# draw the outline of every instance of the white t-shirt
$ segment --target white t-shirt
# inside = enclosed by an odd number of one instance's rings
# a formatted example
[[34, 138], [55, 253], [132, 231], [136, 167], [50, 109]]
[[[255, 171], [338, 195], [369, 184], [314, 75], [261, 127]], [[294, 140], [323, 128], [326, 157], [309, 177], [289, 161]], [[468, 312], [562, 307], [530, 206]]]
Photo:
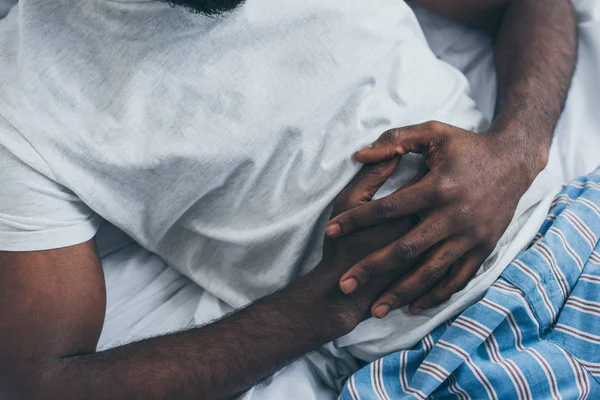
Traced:
[[[350, 159], [354, 151], [372, 141], [389, 128], [434, 120], [477, 131], [485, 121], [472, 102], [464, 76], [432, 55], [412, 10], [401, 0], [249, 0], [237, 11], [215, 20], [155, 1], [61, 0], [21, 0], [0, 23], [0, 187], [0, 250], [22, 251], [48, 249], [78, 244], [92, 238], [105, 218], [233, 309], [285, 286], [315, 266], [321, 257], [323, 235], [332, 201], [361, 167]], [[498, 262], [491, 260], [485, 275], [432, 314], [414, 318], [400, 311], [383, 321], [369, 321], [335, 345], [353, 347], [355, 354], [367, 360], [418, 340], [418, 335], [447, 318], [483, 293], [512, 257], [532, 238], [537, 226], [514, 242], [538, 202], [555, 189], [539, 190], [531, 189], [504, 241]], [[407, 156], [381, 194], [389, 193], [415, 175], [421, 158]], [[199, 310], [195, 320], [203, 323], [208, 315]]]
[[157, 2], [90, 0], [30, 0], [22, 2], [0, 23], [0, 142], [2, 148], [0, 180], [5, 189], [0, 195], [0, 249], [21, 251], [63, 247], [91, 239], [102, 216], [235, 308], [273, 291], [313, 267], [320, 257], [321, 229], [329, 214], [328, 206], [360, 167], [351, 161], [352, 152], [379, 136], [386, 129], [437, 118], [472, 130], [482, 121], [467, 93], [465, 78], [431, 54], [412, 11], [403, 1], [289, 0], [284, 5], [274, 0], [251, 0], [235, 12], [220, 19], [211, 19]]

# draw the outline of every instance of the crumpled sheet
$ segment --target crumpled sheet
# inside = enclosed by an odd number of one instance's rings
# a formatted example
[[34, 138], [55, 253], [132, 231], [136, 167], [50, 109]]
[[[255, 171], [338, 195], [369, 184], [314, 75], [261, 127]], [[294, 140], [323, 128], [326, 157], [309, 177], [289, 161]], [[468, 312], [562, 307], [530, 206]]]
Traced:
[[[284, 394], [289, 400], [300, 399], [304, 400], [335, 398], [345, 374], [359, 366], [353, 355], [367, 362], [390, 352], [411, 346], [436, 326], [441, 316], [448, 317], [459, 312], [478, 299], [485, 288], [535, 234], [545, 214], [545, 205], [557, 190], [555, 186], [590, 171], [600, 163], [600, 43], [600, 3], [595, 0], [572, 0], [578, 11], [580, 35], [580, 48], [577, 72], [564, 113], [558, 127], [548, 167], [537, 183], [548, 191], [548, 199], [530, 205], [525, 198], [520, 205], [527, 216], [508, 233], [498, 247], [495, 256], [482, 270], [494, 272], [479, 275], [465, 291], [463, 301], [455, 303], [454, 309], [440, 308], [425, 314], [424, 319], [406, 323], [408, 315], [401, 315], [401, 310], [384, 326], [370, 326], [371, 322], [362, 325], [353, 333], [318, 352], [302, 358], [261, 383], [240, 397], [244, 399], [279, 399]], [[198, 323], [194, 316], [197, 309], [207, 310], [204, 321], [218, 318], [229, 310], [228, 306], [206, 293], [189, 280], [168, 267], [160, 258], [144, 250], [115, 228], [107, 224], [99, 232], [98, 240], [107, 282], [108, 294], [107, 316], [99, 347], [103, 349], [133, 340], [185, 328]], [[437, 56], [462, 71], [468, 79], [472, 89], [471, 95], [489, 121], [492, 116], [496, 89], [492, 53], [489, 39], [484, 35], [439, 17], [413, 5], [431, 47]], [[376, 336], [382, 337], [389, 336], [396, 339], [352, 346], [374, 330], [378, 329]], [[0, 17], [4, 16], [14, 1], [0, 0]]]
[[[575, 0], [579, 18], [580, 46], [577, 71], [564, 114], [559, 123], [548, 166], [536, 184], [544, 186], [549, 196], [534, 207], [524, 199], [519, 207], [530, 207], [528, 217], [513, 227], [515, 231], [505, 237], [496, 252], [496, 258], [487, 262], [498, 266], [491, 273], [479, 275], [465, 290], [464, 299], [452, 309], [439, 308], [419, 317], [396, 316], [398, 322], [406, 318], [423, 318], [414, 322], [408, 335], [402, 322], [391, 323], [383, 327], [364, 324], [352, 333], [319, 351], [302, 358], [261, 383], [240, 397], [245, 400], [254, 399], [279, 399], [283, 395], [292, 400], [300, 400], [336, 398], [345, 374], [358, 367], [356, 356], [367, 362], [390, 352], [411, 346], [437, 325], [440, 315], [450, 316], [461, 311], [479, 298], [488, 285], [533, 237], [545, 215], [551, 200], [562, 184], [575, 177], [593, 170], [600, 162], [600, 28], [600, 2], [593, 0]], [[109, 305], [105, 327], [101, 340], [101, 349], [138, 338], [170, 331], [193, 325], [196, 321], [193, 316], [197, 309], [207, 310], [205, 321], [220, 317], [228, 307], [164, 265], [160, 259], [133, 244], [129, 245], [103, 258], [109, 291]], [[488, 120], [492, 119], [496, 89], [491, 42], [485, 35], [442, 18], [413, 5], [432, 49], [437, 56], [462, 71], [471, 85], [471, 95]], [[374, 329], [380, 329], [376, 335], [394, 337], [393, 341], [379, 341], [353, 346], [353, 342], [360, 341]]]

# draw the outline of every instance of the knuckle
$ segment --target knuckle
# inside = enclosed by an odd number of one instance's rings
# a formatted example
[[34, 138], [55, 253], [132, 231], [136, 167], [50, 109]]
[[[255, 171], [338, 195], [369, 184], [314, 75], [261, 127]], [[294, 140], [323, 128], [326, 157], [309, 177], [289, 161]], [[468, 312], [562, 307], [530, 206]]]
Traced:
[[409, 303], [410, 301], [409, 297], [407, 293], [400, 289], [395, 289], [394, 291], [390, 293], [389, 300], [389, 302], [392, 308], [398, 308]]
[[440, 146], [448, 143], [452, 138], [452, 137], [446, 130], [442, 130], [440, 134], [438, 134], [438, 143]]
[[443, 277], [445, 273], [445, 269], [443, 266], [439, 265], [430, 265], [426, 267], [425, 267], [423, 272], [424, 278], [425, 281], [430, 284], [438, 281]]
[[399, 242], [393, 245], [393, 256], [396, 261], [401, 263], [402, 262], [410, 261], [416, 257], [417, 250], [416, 245], [412, 242]]
[[423, 124], [425, 129], [430, 130], [428, 131], [438, 132], [442, 131], [445, 124], [435, 120], [432, 120], [428, 121]]
[[439, 291], [434, 291], [431, 295], [433, 303], [437, 305], [444, 303], [449, 300], [453, 293], [454, 292], [447, 290], [442, 290], [444, 291], [437, 290]]
[[357, 226], [357, 222], [355, 217], [352, 213], [351, 210], [347, 215], [343, 216], [338, 222], [341, 227], [343, 233], [347, 233], [347, 232], [355, 230]]
[[395, 214], [396, 207], [393, 201], [387, 198], [382, 198], [384, 199], [379, 200], [374, 203], [374, 213], [377, 219], [386, 219], [391, 217]]
[[443, 202], [447, 202], [451, 200], [455, 199], [460, 192], [460, 188], [457, 182], [453, 178], [443, 175], [437, 178], [434, 194], [435, 193], [438, 201]]
[[462, 255], [460, 251], [459, 251], [455, 248], [449, 248], [451, 249], [446, 249], [441, 256], [442, 260], [447, 262], [449, 261], [451, 262], [455, 260], [458, 260], [461, 255]]
[[438, 238], [442, 235], [446, 228], [446, 224], [444, 220], [439, 219], [432, 222], [425, 228], [420, 236], [420, 240], [424, 240], [427, 241], [431, 238]]
[[450, 140], [452, 135], [450, 134], [450, 130], [448, 125], [438, 121], [429, 121], [424, 124], [425, 129], [435, 134], [435, 138], [432, 144], [438, 145], [438, 147], [444, 144]]
[[361, 172], [363, 175], [369, 178], [376, 178], [387, 177], [392, 171], [393, 173], [392, 164], [388, 160], [381, 162], [373, 164], [369, 164], [364, 166]]
[[375, 275], [375, 267], [370, 263], [366, 263], [362, 265], [358, 274], [358, 279], [363, 283], [370, 281]]
[[381, 139], [383, 141], [388, 143], [392, 143], [396, 142], [399, 138], [400, 133], [398, 129], [390, 129], [382, 134]]
[[366, 194], [365, 195], [361, 195], [357, 194], [359, 195], [354, 195], [349, 198], [344, 205], [345, 206], [345, 210], [349, 210], [357, 207], [368, 202], [368, 198]]
[[486, 227], [482, 224], [480, 225], [474, 226], [471, 230], [471, 235], [473, 239], [476, 243], [484, 243], [488, 242], [489, 236], [489, 234]]
[[457, 182], [452, 178], [446, 175], [442, 175], [439, 179], [438, 184], [438, 186], [442, 191], [446, 193], [453, 192], [457, 190], [458, 186]]
[[475, 208], [472, 205], [463, 203], [459, 205], [457, 209], [457, 213], [461, 218], [465, 219], [470, 220], [474, 219], [476, 212]]

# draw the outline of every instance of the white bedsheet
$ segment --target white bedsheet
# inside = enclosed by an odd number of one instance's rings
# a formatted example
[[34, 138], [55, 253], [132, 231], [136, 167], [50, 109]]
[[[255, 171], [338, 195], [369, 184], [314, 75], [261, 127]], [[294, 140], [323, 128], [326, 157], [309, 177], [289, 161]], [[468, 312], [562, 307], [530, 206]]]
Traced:
[[0, 0], [0, 19], [7, 15], [8, 12], [17, 1], [15, 0]]
[[[160, 334], [207, 322], [229, 312], [230, 308], [170, 268], [158, 257], [146, 251], [108, 224], [101, 229], [98, 238], [108, 289], [108, 305], [106, 321], [100, 341], [100, 349], [107, 348], [137, 339]], [[573, 0], [579, 12], [581, 45], [577, 72], [564, 115], [559, 124], [547, 173], [555, 176], [558, 184], [592, 170], [600, 161], [600, 112], [600, 37], [600, 3], [595, 0]], [[303, 358], [261, 383], [240, 398], [247, 399], [280, 399], [283, 393], [290, 399], [316, 399], [335, 398], [342, 377], [359, 365], [346, 351], [336, 348], [352, 345], [352, 337], [361, 336], [361, 326], [353, 334], [320, 352]], [[491, 119], [495, 95], [494, 74], [490, 42], [485, 36], [416, 8], [417, 13], [433, 50], [441, 58], [464, 72], [472, 86], [472, 95], [486, 116]], [[433, 328], [431, 315], [439, 315], [438, 311], [412, 324], [410, 339], [404, 339], [401, 333], [405, 326], [386, 326], [390, 334], [397, 334], [399, 338], [387, 347], [374, 343], [372, 348], [365, 344], [352, 353], [367, 360], [412, 344]], [[537, 207], [516, 229], [513, 249], [509, 244], [494, 262], [499, 265], [506, 264], [537, 231], [543, 207]], [[481, 287], [453, 309], [444, 311], [450, 316], [478, 298]], [[0, 0], [0, 18], [7, 9], [12, 0]], [[480, 278], [480, 286], [485, 286], [493, 276], [489, 273], [484, 283]], [[495, 268], [496, 277], [503, 268]], [[549, 202], [552, 197], [550, 193], [545, 202]]]

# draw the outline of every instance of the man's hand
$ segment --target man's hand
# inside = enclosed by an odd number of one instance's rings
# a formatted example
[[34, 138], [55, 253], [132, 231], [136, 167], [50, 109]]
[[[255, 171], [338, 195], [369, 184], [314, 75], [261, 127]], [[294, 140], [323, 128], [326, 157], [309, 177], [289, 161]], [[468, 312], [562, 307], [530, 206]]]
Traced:
[[[376, 162], [410, 152], [422, 152], [432, 170], [423, 180], [400, 190], [387, 198], [351, 210], [334, 219], [328, 228], [328, 235], [339, 236], [376, 223], [415, 213], [422, 218], [420, 224], [408, 234], [359, 263], [343, 276], [340, 285], [345, 292], [352, 292], [375, 276], [393, 269], [407, 274], [372, 306], [372, 314], [382, 318], [392, 309], [412, 302], [410, 309], [414, 313], [443, 302], [453, 293], [464, 286], [493, 248], [511, 220], [519, 199], [535, 177], [546, 164], [553, 133], [565, 102], [574, 70], [576, 57], [576, 19], [574, 10], [569, 0], [540, 1], [536, 0], [418, 0], [426, 7], [441, 14], [492, 33], [495, 37], [495, 60], [498, 78], [498, 92], [495, 119], [487, 134], [481, 136], [439, 123], [432, 123], [389, 131], [371, 149], [358, 153], [357, 159], [364, 162]], [[426, 256], [419, 268], [410, 271], [406, 262], [421, 254]]]
[[[373, 226], [338, 239], [325, 238], [323, 259], [321, 263], [316, 269], [317, 273], [324, 268], [328, 271], [323, 279], [331, 281], [334, 293], [339, 293], [341, 302], [339, 306], [346, 309], [340, 314], [344, 315], [344, 324], [349, 326], [348, 332], [366, 317], [374, 300], [399, 277], [400, 273], [395, 269], [391, 269], [373, 278], [368, 288], [352, 295], [350, 299], [340, 291], [338, 283], [341, 276], [353, 265], [376, 250], [391, 243], [399, 237], [410, 231], [416, 224], [418, 220], [414, 215], [404, 218], [399, 218]], [[358, 210], [363, 205], [369, 204], [374, 194], [393, 172], [399, 160], [397, 157], [377, 163], [372, 163], [365, 165], [353, 180], [336, 199], [332, 217], [336, 217], [342, 213], [354, 209]]]
[[[376, 279], [364, 291], [348, 296], [339, 291], [338, 280], [349, 266], [408, 231], [413, 225], [409, 219], [395, 221], [337, 240], [325, 240], [325, 258], [318, 267], [289, 286], [211, 324], [123, 345], [106, 351], [96, 352], [96, 345], [101, 331], [105, 307], [104, 282], [99, 258], [93, 241], [63, 249], [22, 253], [0, 252], [0, 338], [0, 398], [5, 399], [163, 399], [210, 399], [231, 398], [301, 355], [351, 331], [367, 314], [371, 305], [396, 277]], [[337, 199], [335, 213], [366, 203], [394, 169], [397, 159], [365, 167]]]
[[[398, 190], [385, 198], [370, 202], [339, 215], [330, 222], [327, 230], [328, 236], [340, 236], [415, 214], [421, 218], [420, 223], [404, 236], [370, 255], [352, 267], [341, 279], [341, 288], [346, 293], [352, 293], [375, 277], [395, 271], [406, 274], [372, 305], [374, 316], [383, 317], [392, 309], [414, 302], [410, 310], [415, 313], [441, 303], [465, 286], [492, 250], [512, 219], [519, 200], [539, 171], [539, 166], [531, 165], [528, 158], [521, 159], [518, 152], [498, 142], [500, 135], [488, 134], [479, 135], [438, 122], [429, 123], [391, 130], [383, 134], [372, 146], [355, 154], [356, 160], [368, 164], [393, 159], [410, 152], [423, 154], [430, 171], [425, 177]], [[410, 270], [410, 263], [423, 254], [427, 254], [417, 269]]]
[[[405, 217], [373, 226], [338, 239], [333, 240], [329, 237], [325, 236], [323, 263], [329, 266], [335, 266], [340, 277], [351, 266], [381, 247], [392, 242], [415, 226], [419, 219], [414, 216]], [[399, 158], [391, 158], [378, 162], [374, 162], [364, 166], [358, 174], [336, 198], [331, 218], [335, 218], [341, 214], [370, 203], [374, 195], [381, 186], [390, 176], [398, 165]]]

